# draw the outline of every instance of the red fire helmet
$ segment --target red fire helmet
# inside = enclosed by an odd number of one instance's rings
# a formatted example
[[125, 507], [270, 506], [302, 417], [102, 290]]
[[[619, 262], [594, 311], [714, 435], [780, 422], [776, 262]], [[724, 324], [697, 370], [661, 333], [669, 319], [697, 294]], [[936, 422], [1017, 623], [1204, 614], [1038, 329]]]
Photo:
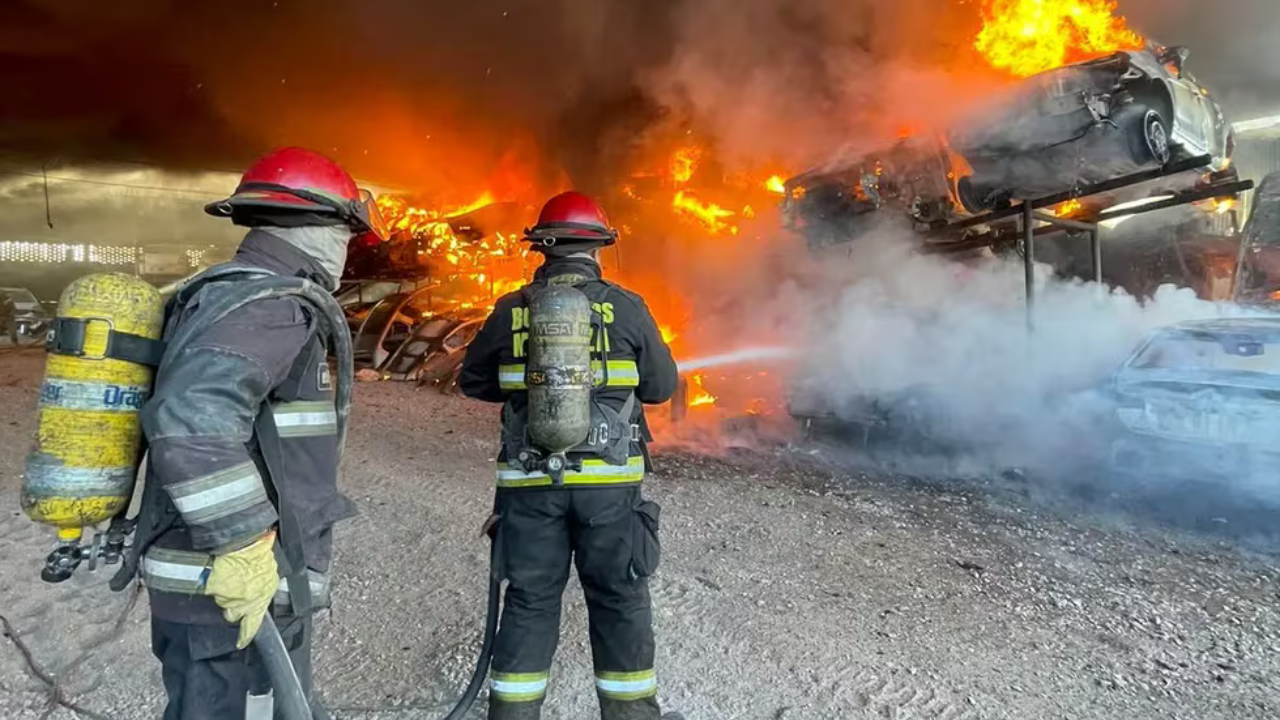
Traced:
[[228, 198], [206, 205], [205, 210], [211, 215], [230, 218], [237, 224], [251, 226], [266, 224], [293, 225], [318, 224], [346, 224], [358, 233], [372, 233], [384, 241], [388, 234], [371, 192], [358, 188], [352, 176], [333, 160], [315, 151], [296, 147], [287, 147], [274, 150], [261, 157], [245, 171], [234, 193]]
[[548, 247], [559, 245], [570, 246], [586, 246], [611, 245], [617, 242], [619, 232], [610, 226], [603, 208], [593, 199], [579, 192], [569, 191], [555, 196], [546, 202], [541, 211], [537, 223], [531, 228], [525, 228], [525, 239], [537, 245]]

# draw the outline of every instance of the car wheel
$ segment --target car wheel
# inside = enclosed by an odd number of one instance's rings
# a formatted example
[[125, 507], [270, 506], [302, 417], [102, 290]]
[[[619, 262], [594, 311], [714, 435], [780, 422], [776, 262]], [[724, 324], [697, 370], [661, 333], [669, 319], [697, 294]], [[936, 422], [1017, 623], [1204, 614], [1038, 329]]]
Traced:
[[1147, 109], [1135, 112], [1132, 122], [1122, 126], [1128, 137], [1129, 149], [1133, 159], [1141, 163], [1154, 163], [1162, 166], [1169, 161], [1172, 151], [1167, 123], [1156, 110]]

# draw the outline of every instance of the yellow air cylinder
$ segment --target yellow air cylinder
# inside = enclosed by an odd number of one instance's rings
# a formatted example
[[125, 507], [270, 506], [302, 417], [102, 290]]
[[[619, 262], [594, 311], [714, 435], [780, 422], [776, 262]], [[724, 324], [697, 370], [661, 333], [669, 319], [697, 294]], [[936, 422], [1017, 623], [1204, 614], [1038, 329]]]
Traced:
[[[159, 340], [163, 323], [163, 302], [156, 288], [141, 279], [115, 272], [84, 276], [67, 287], [60, 297], [52, 339], [38, 405], [38, 430], [35, 445], [27, 460], [20, 505], [31, 519], [56, 527], [61, 543], [76, 543], [85, 527], [111, 519], [127, 507], [132, 496], [141, 439], [140, 410], [152, 387], [153, 367], [118, 358], [119, 349], [142, 338]], [[72, 349], [67, 348], [68, 338], [74, 338]]]

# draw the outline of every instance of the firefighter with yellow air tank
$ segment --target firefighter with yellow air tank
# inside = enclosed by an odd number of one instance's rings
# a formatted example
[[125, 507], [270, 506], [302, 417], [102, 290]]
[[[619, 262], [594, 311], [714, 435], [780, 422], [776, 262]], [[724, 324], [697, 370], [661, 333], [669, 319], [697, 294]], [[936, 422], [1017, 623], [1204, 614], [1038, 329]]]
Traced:
[[128, 524], [121, 513], [129, 503], [144, 436], [147, 449], [144, 483], [134, 540], [111, 584], [118, 591], [140, 574], [151, 599], [151, 642], [168, 698], [163, 720], [235, 720], [326, 716], [310, 694], [312, 614], [328, 605], [333, 525], [355, 514], [354, 505], [337, 490], [337, 475], [351, 398], [352, 364], [350, 329], [334, 297], [352, 237], [384, 231], [370, 198], [344, 169], [323, 155], [298, 147], [269, 152], [247, 169], [232, 196], [205, 207], [208, 213], [249, 228], [233, 259], [184, 282], [163, 308], [159, 293], [141, 280], [121, 275], [92, 275], [73, 283], [64, 293], [52, 328], [36, 445], [28, 461], [22, 501], [30, 517], [57, 527], [61, 543], [46, 563], [45, 580], [64, 580], [82, 561], [96, 562], [101, 550], [78, 544], [81, 527], [112, 519], [107, 548], [119, 558]]
[[588, 608], [597, 693], [603, 720], [656, 720], [663, 717], [658, 705], [651, 604], [647, 582], [659, 563], [658, 505], [641, 497], [649, 437], [641, 404], [666, 402], [676, 390], [678, 368], [642, 298], [602, 278], [598, 250], [618, 240], [602, 209], [589, 197], [570, 191], [549, 199], [526, 239], [547, 258], [528, 286], [501, 299], [468, 349], [460, 377], [460, 389], [469, 397], [503, 404], [493, 528], [495, 573], [508, 581], [491, 667], [489, 719], [532, 720], [540, 717], [558, 637], [562, 594], [575, 562]]

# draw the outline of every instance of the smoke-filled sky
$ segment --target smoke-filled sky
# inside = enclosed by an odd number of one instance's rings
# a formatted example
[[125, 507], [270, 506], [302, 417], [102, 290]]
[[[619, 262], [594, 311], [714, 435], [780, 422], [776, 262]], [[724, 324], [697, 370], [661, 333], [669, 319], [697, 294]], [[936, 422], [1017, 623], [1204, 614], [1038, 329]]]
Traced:
[[[51, 159], [125, 159], [232, 170], [270, 145], [304, 144], [332, 153], [370, 180], [434, 191], [509, 183], [554, 184], [564, 171], [580, 186], [604, 182], [627, 146], [665, 118], [664, 128], [691, 126], [716, 140], [730, 159], [748, 154], [803, 165], [855, 133], [882, 132], [881, 123], [936, 118], [978, 84], [967, 50], [980, 22], [974, 0], [655, 0], [472, 0], [227, 0], [213, 4], [171, 0], [6, 0], [0, 31], [0, 149]], [[1121, 8], [1143, 32], [1193, 47], [1193, 70], [1248, 112], [1279, 101], [1277, 15], [1271, 0], [1121, 0]]]

